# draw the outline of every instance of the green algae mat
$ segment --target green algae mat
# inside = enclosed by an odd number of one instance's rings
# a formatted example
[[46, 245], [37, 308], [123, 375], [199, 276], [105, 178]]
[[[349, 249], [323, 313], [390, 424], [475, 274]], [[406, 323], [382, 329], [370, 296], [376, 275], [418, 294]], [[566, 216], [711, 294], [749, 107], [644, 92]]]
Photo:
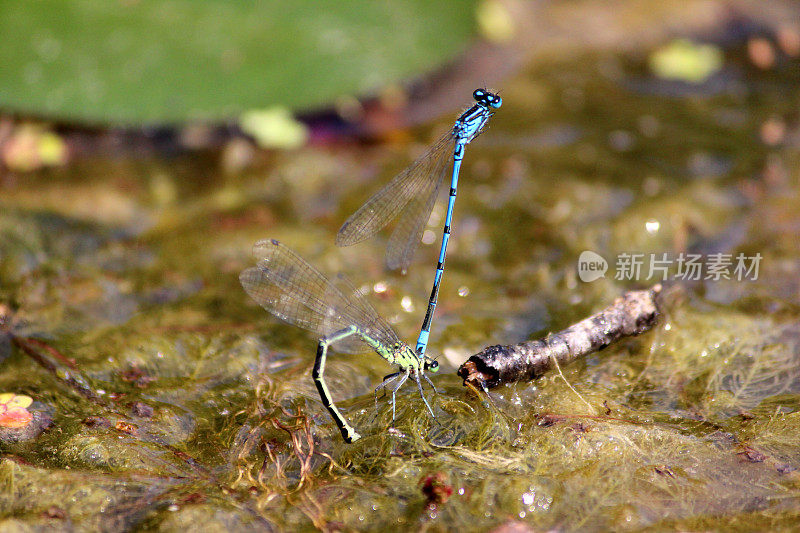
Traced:
[[[376, 188], [422, 150], [418, 144], [316, 146], [268, 154], [231, 169], [230, 147], [168, 156], [94, 154], [57, 168], [2, 175], [0, 188], [0, 530], [328, 530], [535, 531], [550, 530], [791, 530], [800, 516], [800, 210], [798, 58], [785, 54], [768, 70], [751, 65], [741, 47], [722, 51], [717, 71], [698, 83], [658, 78], [643, 57], [579, 56], [544, 61], [504, 82], [502, 110], [470, 149], [463, 168], [453, 234], [429, 354], [440, 357], [431, 417], [414, 387], [400, 389], [394, 423], [389, 399], [372, 391], [393, 368], [374, 355], [331, 354], [325, 373], [335, 401], [364, 438], [345, 445], [310, 379], [318, 339], [276, 320], [249, 299], [237, 281], [257, 239], [278, 238], [328, 275], [344, 271], [403, 339], [413, 342], [424, 312], [438, 244], [426, 238], [407, 276], [384, 271], [382, 238], [341, 250], [332, 245], [337, 228]], [[493, 343], [514, 343], [562, 329], [609, 304], [624, 291], [660, 282], [668, 276], [661, 319], [651, 332], [610, 347], [532, 383], [501, 386], [487, 395], [463, 386], [454, 369], [470, 355]], [[579, 256], [588, 250], [608, 263], [603, 275], [590, 280], [579, 272]], [[450, 116], [413, 134], [422, 144], [448, 128]], [[438, 233], [445, 206], [435, 207], [429, 229]], [[690, 256], [703, 267], [697, 276], [687, 268]]]

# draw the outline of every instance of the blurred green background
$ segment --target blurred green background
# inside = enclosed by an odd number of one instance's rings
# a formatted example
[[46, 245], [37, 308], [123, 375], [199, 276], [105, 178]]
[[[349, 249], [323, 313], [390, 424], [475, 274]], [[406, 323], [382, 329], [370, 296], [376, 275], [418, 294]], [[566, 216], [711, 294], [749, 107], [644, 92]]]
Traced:
[[221, 120], [235, 118], [244, 110], [272, 105], [301, 110], [322, 107], [343, 96], [372, 94], [389, 84], [426, 72], [464, 50], [475, 29], [475, 1], [457, 0], [431, 2], [420, 0], [386, 2], [325, 0], [321, 1], [157, 0], [99, 2], [92, 0], [38, 0], [33, 2], [1, 1], [0, 6], [0, 35], [4, 36], [0, 53], [0, 108], [65, 120], [109, 124], [160, 124], [191, 120]]

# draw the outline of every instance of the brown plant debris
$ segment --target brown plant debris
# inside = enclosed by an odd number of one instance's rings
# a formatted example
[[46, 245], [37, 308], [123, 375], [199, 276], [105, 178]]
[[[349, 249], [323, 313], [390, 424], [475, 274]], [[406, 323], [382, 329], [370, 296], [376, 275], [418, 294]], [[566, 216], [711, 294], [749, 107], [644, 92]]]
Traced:
[[554, 361], [563, 366], [581, 357], [600, 350], [625, 337], [639, 335], [649, 330], [656, 324], [659, 312], [656, 300], [662, 288], [659, 284], [647, 290], [631, 291], [616, 299], [613, 304], [599, 312], [559, 332], [539, 340], [529, 341], [515, 345], [493, 345], [472, 356], [460, 366], [457, 373], [463, 379], [465, 385], [472, 384], [485, 389], [508, 383], [532, 380], [541, 376], [554, 366]]

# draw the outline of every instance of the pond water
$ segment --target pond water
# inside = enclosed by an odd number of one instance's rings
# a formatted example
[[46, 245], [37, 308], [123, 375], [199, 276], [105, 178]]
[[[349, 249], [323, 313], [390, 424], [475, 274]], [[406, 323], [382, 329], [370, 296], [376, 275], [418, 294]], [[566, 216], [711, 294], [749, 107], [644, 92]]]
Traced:
[[[130, 527], [221, 530], [328, 529], [533, 530], [787, 528], [796, 523], [800, 507], [800, 324], [800, 231], [797, 109], [799, 60], [785, 56], [768, 70], [753, 66], [741, 47], [724, 50], [723, 67], [700, 84], [654, 77], [644, 56], [582, 55], [540, 62], [502, 83], [503, 106], [466, 153], [444, 279], [428, 351], [440, 361], [431, 419], [414, 385], [399, 390], [394, 425], [388, 398], [374, 399], [373, 390], [393, 368], [375, 355], [332, 354], [326, 376], [336, 401], [364, 439], [345, 445], [310, 379], [316, 350], [315, 336], [276, 320], [250, 300], [238, 284], [238, 272], [252, 264], [251, 247], [258, 239], [278, 238], [327, 275], [344, 272], [402, 337], [412, 344], [424, 314], [438, 248], [445, 203], [436, 204], [423, 244], [406, 276], [382, 268], [387, 234], [343, 250], [332, 244], [339, 225], [368, 197], [447, 128], [455, 112], [413, 133], [414, 142], [315, 145], [289, 152], [259, 154], [245, 166], [233, 165], [234, 148], [165, 156], [86, 156], [65, 167], [5, 177], [0, 198], [0, 301], [9, 312], [6, 327], [25, 342], [0, 341], [0, 391], [28, 397], [42, 434], [17, 439], [0, 432], [0, 505], [5, 529], [50, 525], [109, 530]], [[454, 371], [468, 356], [491, 344], [518, 342], [560, 330], [605, 306], [625, 291], [662, 281], [653, 258], [670, 263], [661, 320], [650, 333], [620, 343], [534, 382], [498, 387], [487, 397], [464, 387]], [[579, 255], [588, 249], [609, 263], [604, 278], [583, 282], [577, 268]], [[697, 253], [704, 269], [698, 281], [678, 270], [678, 258]], [[29, 352], [55, 363], [51, 372], [42, 367]], [[629, 268], [632, 256], [643, 260], [638, 274]], [[750, 270], [735, 270], [740, 256]]]

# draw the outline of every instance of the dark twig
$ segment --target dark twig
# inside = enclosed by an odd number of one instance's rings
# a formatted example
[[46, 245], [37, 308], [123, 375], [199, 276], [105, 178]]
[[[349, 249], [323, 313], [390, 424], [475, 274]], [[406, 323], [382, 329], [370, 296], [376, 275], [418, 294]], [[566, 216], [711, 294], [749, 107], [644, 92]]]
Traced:
[[91, 385], [89, 380], [77, 367], [75, 361], [65, 356], [47, 343], [34, 338], [17, 336], [12, 334], [11, 339], [12, 343], [62, 382], [84, 397], [95, 403], [108, 407], [108, 402], [99, 395]]
[[89, 379], [81, 372], [75, 360], [66, 356], [47, 343], [38, 339], [16, 334], [21, 322], [14, 311], [6, 304], [0, 302], [0, 339], [18, 348], [60, 381], [87, 399], [102, 406], [107, 407], [108, 403], [92, 386]]
[[464, 384], [472, 384], [484, 389], [508, 383], [532, 380], [542, 375], [554, 366], [554, 361], [561, 365], [567, 364], [578, 358], [600, 350], [624, 337], [638, 335], [647, 331], [656, 323], [659, 313], [656, 300], [662, 288], [660, 284], [646, 290], [628, 292], [602, 311], [560, 332], [549, 335], [543, 339], [505, 346], [499, 345], [490, 346], [472, 356], [458, 368], [458, 375], [464, 379]]

